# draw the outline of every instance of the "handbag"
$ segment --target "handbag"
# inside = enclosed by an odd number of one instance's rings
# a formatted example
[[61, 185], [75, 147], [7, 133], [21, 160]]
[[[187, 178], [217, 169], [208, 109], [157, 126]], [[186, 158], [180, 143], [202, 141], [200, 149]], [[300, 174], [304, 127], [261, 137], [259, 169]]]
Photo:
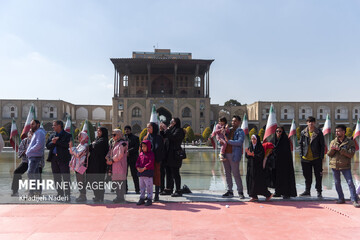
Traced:
[[184, 144], [184, 148], [179, 147], [181, 148], [180, 149], [176, 151], [175, 152], [175, 156], [178, 160], [182, 160], [186, 158], [187, 158], [185, 148], [185, 142]]

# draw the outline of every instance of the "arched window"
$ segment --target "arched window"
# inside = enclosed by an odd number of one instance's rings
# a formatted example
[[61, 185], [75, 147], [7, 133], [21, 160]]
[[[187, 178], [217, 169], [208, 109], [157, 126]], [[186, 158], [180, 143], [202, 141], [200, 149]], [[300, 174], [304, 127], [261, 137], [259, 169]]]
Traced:
[[132, 117], [141, 117], [141, 111], [139, 107], [135, 107], [134, 109], [133, 107], [132, 113]]
[[313, 112], [311, 107], [309, 106], [308, 106], [304, 105], [306, 106], [301, 106], [299, 110], [299, 119], [305, 120], [306, 119], [310, 116], [312, 116], [313, 113], [311, 112]]
[[128, 75], [124, 75], [126, 76], [123, 76], [123, 85], [124, 87], [128, 87]]
[[191, 117], [191, 112], [190, 108], [186, 107], [185, 107], [182, 112], [182, 117], [186, 118], [187, 117]]
[[327, 106], [320, 106], [317, 111], [317, 119], [322, 120], [326, 119], [327, 114], [331, 115], [330, 114], [330, 108]]
[[198, 76], [195, 77], [194, 86], [196, 87], [200, 87], [201, 85], [201, 78]]

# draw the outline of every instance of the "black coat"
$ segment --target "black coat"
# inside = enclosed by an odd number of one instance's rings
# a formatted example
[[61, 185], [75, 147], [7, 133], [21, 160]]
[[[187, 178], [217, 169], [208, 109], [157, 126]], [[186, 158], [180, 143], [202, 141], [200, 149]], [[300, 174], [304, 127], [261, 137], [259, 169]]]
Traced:
[[140, 143], [139, 141], [139, 137], [135, 136], [134, 134], [130, 133], [129, 135], [125, 135], [125, 140], [128, 141], [128, 156], [127, 158], [128, 162], [136, 163], [137, 159], [139, 155], [139, 147]]
[[180, 127], [174, 127], [172, 128], [171, 128], [161, 132], [162, 135], [164, 139], [167, 139], [167, 142], [165, 146], [167, 147], [166, 152], [166, 162], [167, 166], [180, 168], [182, 164], [182, 160], [178, 159], [174, 156], [176, 151], [181, 149], [181, 145], [183, 140], [185, 136], [184, 130]]
[[258, 195], [260, 195], [269, 196], [270, 194], [267, 188], [265, 178], [265, 173], [263, 169], [263, 163], [265, 152], [264, 154], [264, 149], [261, 143], [260, 144], [260, 139], [257, 135], [257, 140], [258, 140], [256, 145], [255, 148], [253, 146], [251, 142], [249, 148], [250, 152], [254, 152], [256, 154], [253, 156], [248, 156], [246, 153], [246, 158], [248, 159], [247, 172], [246, 180], [248, 192], [249, 196], [254, 197]]
[[275, 193], [285, 196], [296, 197], [297, 195], [294, 170], [293, 161], [290, 142], [285, 132], [283, 132], [280, 138], [275, 137], [272, 141], [275, 147], [273, 152], [275, 159], [275, 171], [276, 175], [275, 186]]
[[46, 147], [49, 151], [48, 160], [46, 161], [51, 162], [53, 155], [54, 157], [53, 151], [56, 146], [56, 151], [59, 159], [63, 162], [69, 162], [71, 158], [71, 154], [69, 152], [69, 143], [72, 139], [72, 135], [63, 130], [58, 135], [59, 138], [55, 144], [52, 143], [52, 139], [56, 136], [56, 133], [53, 133], [49, 138], [46, 144]]
[[159, 135], [159, 130], [158, 125], [154, 123], [149, 123], [152, 125], [153, 129], [153, 133], [148, 135], [147, 140], [149, 140], [151, 143], [151, 150], [154, 154], [155, 156], [155, 160], [157, 163], [161, 163], [163, 160], [165, 155], [164, 152], [164, 144], [162, 136]]
[[104, 173], [106, 172], [106, 168], [107, 166], [105, 158], [109, 150], [108, 139], [103, 137], [100, 137], [95, 140], [89, 147], [90, 157], [89, 155], [87, 173]]

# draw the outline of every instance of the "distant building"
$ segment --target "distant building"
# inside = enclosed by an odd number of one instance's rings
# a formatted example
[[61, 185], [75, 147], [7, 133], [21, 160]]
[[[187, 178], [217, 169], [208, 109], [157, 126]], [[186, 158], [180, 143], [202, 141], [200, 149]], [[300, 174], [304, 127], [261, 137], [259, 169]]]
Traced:
[[192, 53], [176, 53], [172, 52], [168, 49], [155, 49], [155, 52], [133, 52], [132, 58], [111, 58], [115, 70], [114, 83], [113, 108], [114, 113], [112, 121], [112, 127], [120, 126], [131, 125], [134, 133], [138, 133], [144, 128], [149, 121], [152, 107], [154, 103], [161, 120], [168, 124], [173, 117], [179, 117], [183, 127], [190, 126], [197, 132], [202, 132], [210, 123], [209, 71], [211, 63], [215, 60], [192, 59]]

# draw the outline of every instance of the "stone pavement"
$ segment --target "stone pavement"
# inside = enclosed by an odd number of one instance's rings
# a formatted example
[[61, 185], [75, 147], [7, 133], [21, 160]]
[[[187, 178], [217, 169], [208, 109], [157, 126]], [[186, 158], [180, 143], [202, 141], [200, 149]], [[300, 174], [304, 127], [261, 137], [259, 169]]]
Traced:
[[261, 239], [332, 239], [357, 239], [360, 235], [360, 209], [356, 209], [350, 204], [337, 205], [328, 201], [273, 201], [256, 203], [244, 202], [192, 202], [156, 203], [149, 207], [137, 206], [133, 203], [121, 204], [55, 204], [43, 204], [39, 205], [31, 204], [6, 204], [0, 205], [0, 239], [17, 240], [61, 240], [74, 239], [78, 240], [135, 239], [157, 240], [166, 239], [235, 239], [239, 240], [246, 239], [256, 240]]

